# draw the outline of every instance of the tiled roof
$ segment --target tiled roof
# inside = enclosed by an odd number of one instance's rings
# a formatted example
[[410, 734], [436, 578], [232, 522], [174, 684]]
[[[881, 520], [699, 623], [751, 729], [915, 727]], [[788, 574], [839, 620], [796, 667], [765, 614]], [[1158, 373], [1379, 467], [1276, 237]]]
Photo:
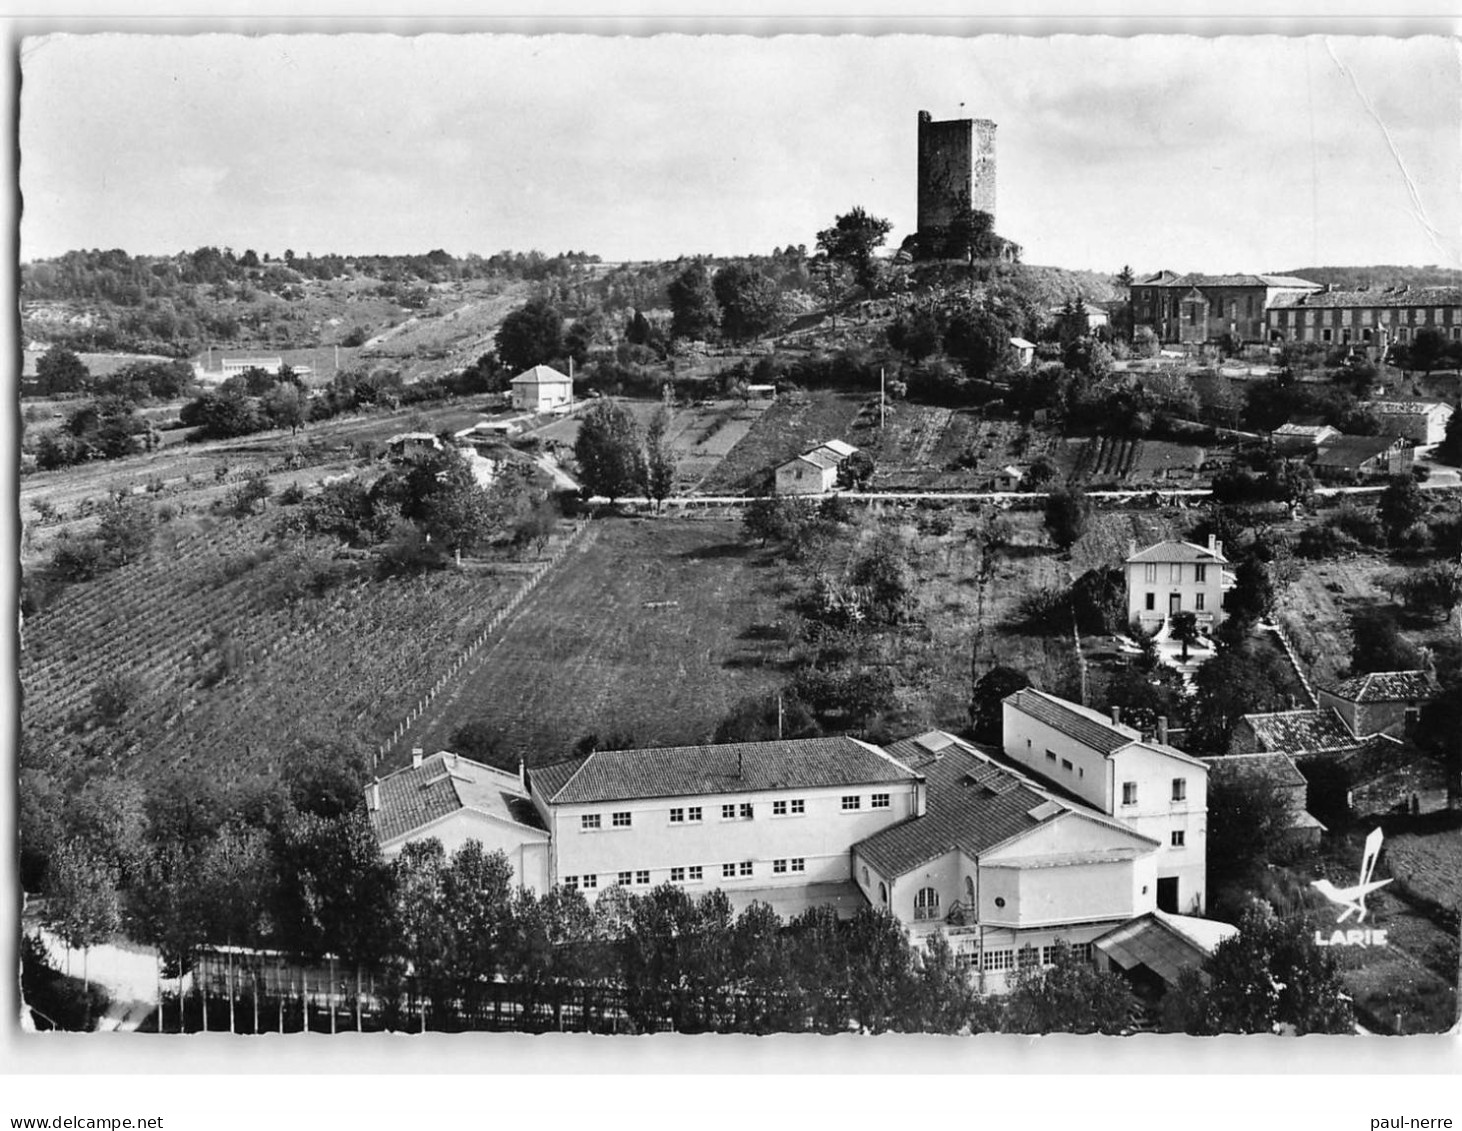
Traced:
[[1296, 755], [1311, 752], [1354, 748], [1358, 744], [1339, 716], [1332, 710], [1297, 710], [1284, 712], [1243, 715], [1243, 721], [1249, 725], [1263, 750]]
[[510, 385], [565, 384], [571, 383], [571, 379], [566, 375], [549, 366], [543, 365], [536, 365], [511, 379]]
[[1290, 422], [1280, 426], [1273, 434], [1277, 436], [1296, 436], [1314, 438], [1337, 435], [1338, 430], [1329, 425], [1323, 424], [1315, 425], [1295, 423]]
[[1006, 698], [1004, 702], [1104, 755], [1108, 755], [1141, 740], [1141, 733], [1124, 725], [1114, 724], [1111, 719], [1097, 711], [1052, 696], [1033, 688], [1026, 688]]
[[1454, 411], [1453, 406], [1440, 401], [1428, 400], [1372, 400], [1362, 405], [1374, 413], [1382, 415], [1422, 415], [1434, 412], [1442, 411], [1449, 415]]
[[857, 448], [843, 441], [834, 439], [825, 442], [819, 446], [819, 449], [825, 449], [840, 457], [846, 457], [857, 452]]
[[1263, 780], [1275, 786], [1297, 787], [1305, 788], [1306, 780], [1295, 765], [1289, 754], [1281, 752], [1221, 755], [1203, 759], [1210, 769], [1210, 780], [1218, 782], [1236, 779], [1249, 780]]
[[1297, 308], [1396, 308], [1453, 306], [1462, 305], [1462, 287], [1425, 288], [1362, 290], [1341, 290], [1319, 291], [1304, 295], [1277, 296], [1271, 306]]
[[[926, 813], [884, 830], [854, 846], [859, 854], [886, 876], [896, 877], [956, 848], [973, 856], [1075, 808], [1052, 800], [1027, 781], [961, 741], [943, 744], [936, 759], [919, 739], [904, 739], [889, 746], [889, 753], [905, 762], [918, 765], [926, 780]], [[1046, 815], [1032, 816], [1033, 809]]]
[[1340, 757], [1337, 762], [1344, 772], [1348, 787], [1353, 788], [1365, 786], [1415, 765], [1424, 770], [1434, 770], [1437, 779], [1444, 779], [1444, 769], [1440, 763], [1424, 754], [1412, 744], [1384, 735], [1375, 735], [1368, 738], [1356, 749]]
[[1328, 466], [1357, 468], [1398, 446], [1395, 437], [1341, 435], [1323, 440], [1317, 450], [1316, 463]]
[[638, 750], [604, 751], [531, 771], [531, 790], [552, 804], [582, 804], [616, 800], [756, 792], [781, 789], [827, 787], [914, 781], [919, 775], [878, 748], [847, 736]]
[[837, 468], [841, 461], [833, 454], [819, 449], [815, 449], [809, 452], [801, 454], [788, 463], [806, 462], [824, 470]]
[[1211, 563], [1228, 564], [1228, 559], [1220, 553], [1216, 553], [1205, 547], [1184, 541], [1169, 540], [1144, 548], [1126, 559], [1127, 563]]
[[461, 810], [479, 812], [542, 832], [543, 824], [515, 776], [443, 751], [424, 758], [420, 766], [404, 768], [379, 779], [379, 807], [369, 811], [373, 828], [381, 843], [391, 841]]
[[1366, 673], [1343, 681], [1325, 690], [1336, 697], [1357, 703], [1410, 702], [1429, 699], [1438, 694], [1439, 688], [1435, 679], [1424, 670], [1399, 671]]
[[1199, 273], [1188, 273], [1164, 278], [1155, 276], [1142, 281], [1142, 285], [1150, 285], [1168, 287], [1249, 287], [1319, 289], [1322, 284], [1292, 276], [1259, 274], [1206, 275]]

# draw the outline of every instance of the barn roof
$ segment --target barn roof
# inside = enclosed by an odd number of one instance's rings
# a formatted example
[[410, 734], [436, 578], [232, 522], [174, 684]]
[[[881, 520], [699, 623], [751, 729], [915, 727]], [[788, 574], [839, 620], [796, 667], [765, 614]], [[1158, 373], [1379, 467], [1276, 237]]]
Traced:
[[381, 843], [392, 841], [459, 811], [469, 810], [542, 832], [541, 819], [516, 776], [444, 751], [425, 757], [419, 766], [406, 767], [383, 777], [368, 792], [378, 790], [379, 804], [369, 811], [373, 829]]
[[1430, 699], [1439, 693], [1439, 685], [1429, 673], [1419, 670], [1407, 671], [1373, 672], [1352, 677], [1324, 690], [1338, 698], [1357, 703], [1412, 702]]
[[599, 752], [532, 770], [529, 780], [533, 792], [551, 804], [588, 804], [604, 801], [759, 792], [772, 790], [845, 786], [917, 781], [920, 776], [879, 748], [847, 736]]
[[[989, 755], [951, 735], [938, 731], [892, 743], [888, 753], [922, 773], [926, 780], [926, 813], [881, 831], [854, 846], [860, 857], [892, 879], [956, 849], [974, 857], [1040, 826], [1072, 814], [1109, 826], [1121, 841], [1098, 853], [1102, 858], [1128, 858], [1157, 848], [1157, 843], [1081, 805], [1056, 799], [1024, 775], [998, 763]], [[1041, 863], [1057, 864], [1057, 857], [1045, 856]]]
[[1241, 720], [1250, 727], [1265, 752], [1280, 752], [1292, 755], [1330, 750], [1350, 749], [1358, 744], [1337, 713], [1332, 710], [1295, 710], [1282, 712], [1251, 714], [1244, 715]]

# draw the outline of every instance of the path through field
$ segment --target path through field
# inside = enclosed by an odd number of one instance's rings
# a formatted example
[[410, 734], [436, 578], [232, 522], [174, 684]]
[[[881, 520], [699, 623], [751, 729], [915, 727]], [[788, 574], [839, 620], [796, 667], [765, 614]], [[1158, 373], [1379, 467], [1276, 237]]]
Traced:
[[440, 750], [461, 725], [482, 718], [500, 729], [502, 762], [543, 764], [566, 756], [583, 735], [627, 733], [642, 745], [704, 742], [737, 699], [781, 684], [788, 648], [778, 621], [784, 616], [776, 571], [741, 541], [739, 523], [722, 519], [663, 519], [655, 520], [602, 520], [598, 538], [578, 544], [521, 608], [494, 646], [485, 647], [451, 692], [432, 704], [396, 751], [398, 763], [413, 744]]

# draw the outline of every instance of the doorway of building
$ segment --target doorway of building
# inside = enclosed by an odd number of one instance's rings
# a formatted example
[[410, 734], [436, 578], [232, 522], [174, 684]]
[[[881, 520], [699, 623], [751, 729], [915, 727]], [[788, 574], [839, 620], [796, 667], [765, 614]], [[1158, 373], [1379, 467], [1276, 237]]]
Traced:
[[1175, 615], [1181, 611], [1181, 594], [1176, 593], [1170, 594], [1169, 607], [1169, 615]]
[[1171, 913], [1178, 913], [1179, 880], [1175, 877], [1170, 878], [1159, 878], [1157, 884], [1156, 903], [1159, 910]]

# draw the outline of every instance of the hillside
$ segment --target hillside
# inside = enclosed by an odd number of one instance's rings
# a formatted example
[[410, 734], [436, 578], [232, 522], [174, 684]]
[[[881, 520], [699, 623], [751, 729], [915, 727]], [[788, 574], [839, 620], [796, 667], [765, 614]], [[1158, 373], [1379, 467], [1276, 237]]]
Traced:
[[1423, 266], [1373, 265], [1348, 267], [1335, 266], [1303, 267], [1278, 272], [1341, 288], [1378, 288], [1405, 285], [1416, 287], [1462, 286], [1462, 269], [1447, 268], [1434, 265]]

